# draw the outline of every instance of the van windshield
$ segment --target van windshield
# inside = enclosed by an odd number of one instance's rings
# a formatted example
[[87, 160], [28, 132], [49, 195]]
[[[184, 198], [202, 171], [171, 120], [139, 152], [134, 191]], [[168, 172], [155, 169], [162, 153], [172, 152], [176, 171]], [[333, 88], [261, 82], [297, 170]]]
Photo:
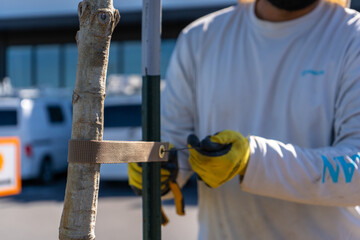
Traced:
[[141, 125], [141, 105], [123, 105], [119, 106], [105, 106], [104, 109], [104, 128], [117, 127], [140, 127]]
[[0, 110], [0, 126], [16, 126], [17, 124], [17, 111], [15, 110]]

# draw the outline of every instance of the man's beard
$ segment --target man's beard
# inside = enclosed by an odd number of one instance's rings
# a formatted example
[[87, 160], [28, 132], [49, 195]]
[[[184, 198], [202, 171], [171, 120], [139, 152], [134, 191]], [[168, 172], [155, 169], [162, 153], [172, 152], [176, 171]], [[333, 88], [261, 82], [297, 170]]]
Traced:
[[277, 8], [289, 11], [294, 11], [303, 9], [309, 6], [317, 1], [318, 0], [266, 0], [268, 1]]

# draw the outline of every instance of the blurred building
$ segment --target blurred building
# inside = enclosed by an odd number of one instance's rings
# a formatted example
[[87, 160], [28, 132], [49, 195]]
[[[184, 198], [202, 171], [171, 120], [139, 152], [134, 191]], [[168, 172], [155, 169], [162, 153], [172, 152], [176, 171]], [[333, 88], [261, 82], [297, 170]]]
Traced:
[[[77, 51], [75, 36], [78, 26], [77, 7], [79, 0], [54, 0], [50, 1], [40, 0], [12, 0], [0, 0], [0, 81], [6, 76], [10, 77], [11, 83], [15, 88], [41, 87], [62, 88], [73, 88], [76, 76]], [[113, 35], [110, 53], [108, 75], [116, 74], [121, 76], [132, 75], [140, 75], [141, 69], [141, 10], [142, 0], [114, 0], [114, 6], [120, 11], [121, 19]], [[163, 8], [161, 72], [163, 77], [178, 35], [182, 28], [194, 20], [206, 14], [228, 6], [236, 4], [236, 0], [162, 0]], [[352, 0], [352, 8], [360, 9], [360, 0]]]
[[[79, 0], [54, 0], [50, 1], [40, 0], [16, 0], [12, 1], [0, 0], [0, 80], [7, 76], [11, 79], [11, 84], [16, 88], [73, 88], [76, 76], [77, 50], [75, 39], [78, 24], [77, 7]], [[120, 11], [121, 19], [113, 34], [108, 69], [108, 75], [141, 75], [141, 16], [142, 0], [114, 0], [114, 6]], [[176, 39], [181, 29], [195, 19], [213, 11], [236, 4], [236, 0], [162, 0], [163, 7], [161, 73], [164, 76], [171, 53], [175, 45]]]

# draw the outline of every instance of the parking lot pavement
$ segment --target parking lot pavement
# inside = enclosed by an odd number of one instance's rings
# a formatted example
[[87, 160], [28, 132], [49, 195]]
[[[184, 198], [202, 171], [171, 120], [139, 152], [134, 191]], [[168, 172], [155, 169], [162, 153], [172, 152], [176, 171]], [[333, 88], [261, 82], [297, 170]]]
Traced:
[[[108, 198], [110, 199], [101, 199], [99, 203], [96, 230], [97, 239], [105, 239], [109, 240], [124, 239], [142, 239], [142, 225], [141, 200], [140, 198], [132, 199], [128, 199], [124, 198], [120, 199]], [[197, 236], [196, 207], [194, 206], [186, 206], [186, 216], [181, 217], [176, 215], [174, 206], [165, 205], [164, 210], [171, 221], [166, 227], [162, 227], [162, 239], [177, 240], [195, 240]]]
[[[61, 177], [49, 186], [42, 186], [38, 184], [30, 182], [24, 184], [22, 193], [16, 196], [0, 198], [0, 240], [47, 240], [58, 239], [58, 228], [62, 210], [65, 187], [65, 178]], [[128, 186], [126, 182], [105, 182], [100, 185], [98, 211], [96, 225], [96, 239], [103, 240], [115, 240], [120, 239], [133, 240], [142, 239], [142, 209], [141, 198], [134, 195], [132, 191]], [[162, 239], [181, 240], [185, 239], [189, 240], [196, 239], [197, 235], [197, 210], [196, 185], [193, 180], [184, 190], [184, 194], [186, 205], [186, 216], [177, 216], [172, 201], [166, 201], [164, 205], [164, 210], [171, 221], [166, 227], [162, 227]]]

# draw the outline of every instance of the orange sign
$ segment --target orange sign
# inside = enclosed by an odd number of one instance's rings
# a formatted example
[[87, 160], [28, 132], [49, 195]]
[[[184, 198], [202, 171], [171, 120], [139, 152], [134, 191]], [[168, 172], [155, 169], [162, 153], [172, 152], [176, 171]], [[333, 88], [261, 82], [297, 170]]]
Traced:
[[0, 197], [3, 196], [11, 195], [20, 193], [21, 189], [21, 185], [20, 152], [20, 140], [16, 137], [4, 137], [0, 139]]
[[2, 154], [0, 154], [0, 172], [2, 170], [4, 161], [3, 158]]

